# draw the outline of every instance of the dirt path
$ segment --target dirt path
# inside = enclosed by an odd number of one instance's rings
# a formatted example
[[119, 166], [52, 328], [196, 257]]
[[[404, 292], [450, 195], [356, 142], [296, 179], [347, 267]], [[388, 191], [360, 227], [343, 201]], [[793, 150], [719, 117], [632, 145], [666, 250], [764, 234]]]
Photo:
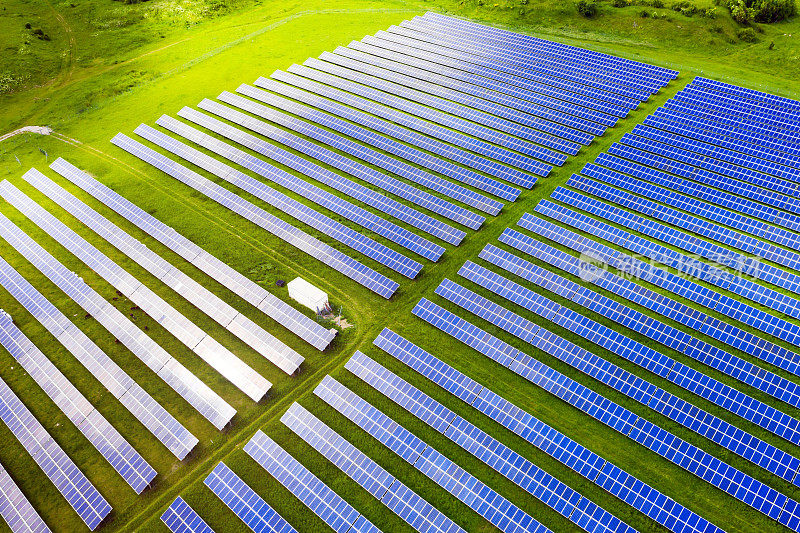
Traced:
[[35, 133], [43, 135], [49, 135], [53, 132], [49, 127], [43, 126], [26, 126], [0, 136], [0, 142], [20, 134], [29, 133]]

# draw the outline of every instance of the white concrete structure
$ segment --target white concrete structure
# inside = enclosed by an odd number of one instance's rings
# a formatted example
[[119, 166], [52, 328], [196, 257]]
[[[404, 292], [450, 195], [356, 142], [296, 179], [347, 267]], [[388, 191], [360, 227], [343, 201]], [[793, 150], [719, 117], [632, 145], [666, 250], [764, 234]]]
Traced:
[[301, 304], [317, 312], [321, 311], [328, 305], [328, 298], [326, 293], [311, 284], [302, 278], [298, 277], [288, 283], [289, 296]]

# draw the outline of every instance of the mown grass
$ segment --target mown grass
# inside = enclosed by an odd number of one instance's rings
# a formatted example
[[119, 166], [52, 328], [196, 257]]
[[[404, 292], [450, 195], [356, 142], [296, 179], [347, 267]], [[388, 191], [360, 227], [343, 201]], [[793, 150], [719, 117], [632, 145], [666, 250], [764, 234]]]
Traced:
[[[370, 345], [385, 324], [728, 531], [769, 531], [775, 524], [413, 317], [409, 310], [424, 295], [632, 410], [706, 449], [746, 472], [796, 498], [797, 490], [433, 295], [444, 276], [491, 297], [455, 274], [465, 261], [698, 74], [797, 97], [797, 48], [788, 34], [795, 32], [796, 22], [767, 26], [754, 45], [727, 42], [737, 27], [724, 12], [715, 20], [669, 13], [671, 20], [641, 19], [641, 7], [614, 8], [604, 2], [598, 19], [580, 19], [570, 2], [234, 2], [215, 12], [203, 12], [200, 2], [152, 1], [130, 7], [119, 2], [44, 3], [9, 1], [4, 6], [13, 16], [0, 16], [2, 47], [11, 51], [27, 38], [30, 53], [3, 55], [0, 72], [13, 70], [22, 80], [12, 93], [0, 96], [0, 134], [25, 124], [50, 124], [62, 136], [17, 136], [0, 144], [0, 173], [133, 273], [275, 384], [268, 400], [255, 406], [147, 317], [135, 316], [152, 336], [240, 411], [231, 429], [221, 435], [5, 243], [1, 253], [201, 440], [197, 453], [180, 465], [90, 375], [3, 290], [0, 301], [30, 337], [160, 473], [155, 487], [138, 498], [4, 352], [0, 373], [116, 509], [105, 530], [163, 530], [157, 517], [181, 493], [217, 531], [240, 531], [241, 525], [201, 483], [217, 461], [224, 460], [300, 531], [324, 528], [323, 524], [239, 449], [259, 427], [273, 437], [384, 531], [410, 530], [277, 420], [292, 401], [298, 400], [468, 531], [493, 528], [310, 393], [327, 372], [377, 406], [556, 531], [569, 531], [573, 525], [400, 409], [341, 368], [342, 364], [358, 348], [643, 532], [663, 530], [520, 439], [459, 402]], [[162, 114], [190, 105], [433, 8], [525, 30], [567, 43], [676, 68], [682, 72], [678, 80], [505, 209], [412, 282], [368, 260], [365, 263], [403, 283], [389, 303], [108, 143], [116, 131], [131, 132], [141, 121], [151, 125]], [[245, 274], [287, 299], [273, 281], [300, 275], [324, 288], [353, 324], [325, 353], [317, 353], [167, 249], [46, 168], [46, 162], [62, 155]], [[299, 377], [288, 378], [58, 208], [19, 178], [32, 165], [43, 171], [307, 357]], [[49, 524], [64, 531], [81, 530], [83, 526], [5, 427], [0, 429], [0, 459]], [[109, 299], [115, 291], [6, 203], [0, 210]], [[510, 304], [506, 306], [536, 322], [674, 392], [676, 388]], [[691, 401], [796, 455], [798, 450], [692, 395]], [[50, 35], [50, 42], [26, 37], [25, 20]], [[662, 347], [630, 331], [625, 334], [662, 351]], [[797, 413], [760, 394], [753, 395], [792, 414]], [[254, 198], [241, 194], [269, 212], [280, 213]], [[540, 288], [533, 289], [571, 307]], [[127, 313], [126, 301], [113, 302]]]

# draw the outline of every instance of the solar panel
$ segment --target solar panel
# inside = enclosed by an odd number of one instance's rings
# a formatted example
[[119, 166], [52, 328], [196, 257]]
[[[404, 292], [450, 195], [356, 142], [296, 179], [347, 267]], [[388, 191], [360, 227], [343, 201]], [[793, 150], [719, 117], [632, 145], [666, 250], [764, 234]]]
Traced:
[[[235, 141], [244, 146], [378, 210], [457, 246], [463, 237], [463, 232], [373, 190], [281, 148], [193, 109], [186, 107], [178, 112], [179, 116]], [[163, 116], [157, 120], [157, 124], [199, 144], [232, 161], [352, 220], [386, 238], [431, 260], [437, 260], [443, 252], [443, 248], [413, 233], [293, 175], [282, 171], [230, 145], [221, 142], [167, 116]], [[351, 166], [348, 173], [361, 177], [366, 174]]]
[[[138, 328], [123, 314], [95, 291], [73, 272], [69, 270], [4, 216], [0, 214], [0, 235], [21, 254], [104, 327], [139, 359], [217, 428], [221, 429], [228, 423], [235, 413], [234, 409], [218, 395]], [[8, 190], [9, 182], [3, 182], [0, 187], [4, 194]]]
[[111, 506], [72, 461], [4, 381], [0, 378], [0, 417], [6, 425], [67, 501], [90, 530], [94, 530], [112, 510]]
[[205, 485], [252, 530], [257, 533], [291, 533], [296, 531], [288, 522], [276, 512], [226, 465], [220, 462], [204, 481]]
[[387, 299], [395, 292], [399, 284], [294, 227], [197, 174], [122, 134], [117, 134], [111, 142], [139, 157], [231, 210], [331, 267]]
[[[421, 49], [399, 42], [400, 36], [386, 35], [395, 40], [389, 40], [368, 36], [357, 42], [358, 46], [363, 45], [371, 47], [366, 50], [375, 55], [388, 53], [392, 54], [391, 59], [411, 65], [422, 66], [427, 70], [440, 73], [452, 78], [480, 85], [490, 84], [488, 88], [527, 99], [529, 94], [533, 100], [550, 103], [555, 100], [567, 102], [616, 117], [626, 117], [633, 104], [629, 102], [614, 103], [577, 92], [581, 90], [580, 86], [570, 87], [568, 83], [557, 87], [549, 84], [548, 78], [527, 73], [526, 77], [518, 77], [512, 72], [503, 72], [484, 65], [473, 64], [437, 53]], [[354, 42], [348, 46], [354, 47]]]
[[349, 371], [476, 457], [563, 516], [586, 531], [636, 531], [612, 515], [472, 424], [454, 413], [359, 351], [355, 352], [345, 365]]
[[568, 467], [674, 532], [704, 532], [721, 531], [707, 521], [630, 474], [569, 438], [437, 358], [394, 332], [385, 328], [373, 343], [385, 352], [404, 363], [456, 397], [478, 410]]
[[539, 38], [533, 36], [453, 17], [429, 11], [422, 17], [415, 17], [415, 20], [434, 21], [441, 26], [467, 29], [483, 36], [488, 36], [508, 42], [520, 44], [529, 49], [545, 50], [562, 57], [569, 57], [583, 60], [592, 64], [616, 65], [629, 70], [647, 73], [653, 76], [667, 80], [676, 78], [679, 73], [678, 71], [623, 58]]
[[33, 343], [18, 329], [9, 315], [0, 310], [0, 343], [47, 394], [63, 413], [81, 432], [137, 494], [141, 494], [151, 483], [157, 473], [121, 434], [112, 426]]
[[[591, 282], [627, 299], [692, 328], [715, 337], [738, 350], [742, 350], [766, 360], [775, 346], [743, 331], [692, 309], [678, 302], [610, 272], [595, 276], [584, 276], [585, 280]], [[692, 337], [687, 335], [684, 348], [685, 353], [718, 370], [792, 405], [797, 405], [800, 400], [800, 388], [792, 382], [727, 352], [715, 349]], [[508, 228], [500, 237], [501, 242], [580, 276], [582, 266], [577, 258], [569, 256]], [[491, 245], [487, 245], [480, 257], [508, 271], [535, 282], [541, 279], [538, 275], [527, 273], [531, 268], [527, 262]], [[579, 235], [532, 216], [525, 216], [525, 227], [560, 242], [575, 242]], [[663, 271], [651, 267], [650, 272], [653, 276], [660, 276]], [[645, 270], [643, 265], [624, 270], [635, 272]], [[621, 266], [629, 260], [617, 258], [615, 263]], [[592, 251], [591, 247], [582, 245], [581, 252]], [[646, 319], [642, 318], [632, 324], [646, 324]], [[705, 347], [702, 351], [696, 347]], [[631, 310], [626, 315], [631, 316]]]
[[[364, 181], [472, 229], [479, 229], [485, 218], [457, 205], [414, 187], [350, 158], [345, 157], [309, 141], [209, 99], [205, 99], [197, 106], [267, 137], [272, 138], [290, 147], [359, 178]], [[358, 144], [345, 141], [342, 137], [273, 110], [270, 116], [285, 124], [296, 124], [299, 130], [311, 133], [318, 140], [328, 140], [337, 145], [351, 148], [348, 152], [360, 155], [371, 162], [382, 163], [381, 166], [445, 194], [453, 196], [471, 203], [489, 199], [419, 170], [415, 172], [409, 166], [387, 157], [380, 157], [378, 153]], [[229, 93], [224, 93], [247, 108], [256, 110], [268, 108]], [[449, 229], [442, 225], [442, 229], [452, 234], [449, 238], [455, 243], [460, 242], [465, 234], [459, 230]]]
[[[59, 158], [51, 164], [51, 168], [65, 177], [94, 197], [182, 257], [232, 292], [251, 304], [319, 350], [324, 350], [336, 335], [336, 329], [327, 329], [270, 293], [265, 289], [191, 242], [171, 228], [160, 222], [151, 215], [63, 159]], [[298, 366], [302, 361], [294, 358]]]
[[161, 521], [174, 533], [214, 533], [213, 529], [179, 496], [173, 502], [165, 512], [161, 516]]
[[[590, 133], [539, 119], [525, 113], [449, 90], [426, 83], [412, 77], [400, 75], [391, 71], [324, 51], [320, 56], [320, 60], [309, 59], [304, 64], [310, 67], [376, 88], [405, 98], [479, 123], [539, 144], [550, 149], [574, 155], [579, 151], [580, 146], [590, 143], [594, 136]], [[563, 158], [559, 157], [544, 160], [555, 163]]]
[[[429, 113], [420, 110], [420, 116], [411, 115], [398, 111], [391, 107], [377, 103], [348, 92], [322, 84], [332, 81], [330, 76], [316, 73], [307, 67], [295, 66], [289, 72], [277, 71], [271, 75], [273, 79], [305, 90], [336, 103], [367, 111], [384, 121], [390, 121], [404, 127], [405, 131], [412, 130], [471, 151], [481, 156], [498, 161], [494, 165], [515, 168], [516, 172], [495, 175], [515, 184], [528, 188], [532, 187], [536, 179], [530, 173], [545, 177], [553, 167], [549, 165], [529, 158], [520, 153], [496, 146], [488, 141], [469, 136], [465, 133], [428, 121]], [[342, 108], [336, 105], [323, 107], [323, 102], [303, 100], [341, 117], [350, 119], [350, 114], [343, 112]], [[254, 84], [260, 87], [274, 89], [260, 78]], [[470, 126], [461, 121], [462, 129], [470, 132], [480, 128]], [[496, 142], [501, 138], [486, 131], [484, 136]], [[450, 120], [442, 118], [443, 124], [453, 125]], [[342, 82], [341, 86], [358, 90]], [[309, 77], [302, 77], [297, 74], [302, 73]], [[285, 95], [285, 91], [276, 91]], [[360, 119], [363, 115], [356, 114]]]
[[483, 57], [495, 64], [515, 66], [528, 72], [535, 72], [567, 80], [577, 84], [586, 85], [645, 102], [664, 83], [659, 81], [654, 82], [643, 76], [615, 75], [612, 70], [606, 67], [581, 65], [573, 61], [566, 61], [562, 58], [554, 58], [529, 52], [520, 53], [505, 46], [495, 44], [491, 39], [484, 40], [478, 45], [464, 33], [453, 31], [447, 28], [432, 34], [430, 26], [413, 19], [388, 28], [387, 31], [413, 39], [461, 50], [471, 55]]
[[283, 423], [315, 449], [402, 519], [418, 531], [434, 533], [453, 533], [464, 532], [461, 528], [351, 444], [298, 404], [294, 403], [280, 419]]
[[[243, 173], [191, 147], [148, 126], [141, 124], [135, 131], [138, 135], [204, 169], [211, 172], [238, 187], [347, 246], [408, 277], [413, 279], [422, 268], [421, 264], [359, 232], [327, 216]], [[339, 203], [338, 211], [351, 213], [350, 206]], [[335, 204], [338, 198], [329, 194], [328, 199]], [[305, 191], [312, 198], [318, 197], [314, 191]], [[219, 141], [213, 140], [219, 146], [223, 146]]]
[[314, 391], [315, 394], [394, 452], [502, 531], [525, 531], [546, 532], [550, 530], [427, 444], [409, 432], [383, 413], [353, 393], [330, 376], [326, 376]]
[[[770, 517], [789, 527], [798, 527], [797, 504], [782, 494], [649, 422], [507, 344], [428, 300], [423, 298], [411, 312], [416, 315], [577, 408], [707, 482], [717, 487]], [[590, 354], [581, 348], [543, 328], [538, 328], [534, 346], [562, 360], [582, 360]]]
[[[468, 262], [459, 271], [460, 275], [591, 341], [601, 347], [702, 397], [789, 440], [795, 437], [796, 422], [790, 417], [768, 406], [584, 316], [565, 308], [551, 312], [557, 304], [474, 263]], [[671, 418], [759, 466], [791, 482], [800, 466], [800, 460], [698, 408], [665, 392], [661, 389], [600, 357], [586, 351], [583, 360], [565, 360], [568, 364], [643, 404]], [[438, 294], [513, 334], [523, 340], [534, 345], [539, 332], [535, 324], [455, 283], [446, 279], [436, 290]], [[581, 288], [581, 298], [566, 297], [579, 302], [592, 299], [591, 291]], [[586, 304], [601, 315], [610, 315], [600, 304]], [[694, 419], [687, 419], [681, 414], [693, 410]], [[667, 402], [658, 402], [660, 397], [669, 397]], [[621, 322], [618, 318], [611, 314], [611, 318]]]
[[[479, 143], [476, 151], [492, 157], [506, 156], [505, 162], [524, 170], [549, 173], [550, 166], [522, 161], [516, 153], [495, 146], [507, 146], [517, 152], [553, 165], [564, 164], [567, 156], [550, 148], [533, 144], [534, 140], [542, 145], [557, 144], [562, 152], [577, 153], [578, 145], [570, 142], [556, 140], [544, 134], [536, 134], [533, 130], [501, 120], [493, 116], [436, 98], [426, 97], [421, 93], [402, 90], [401, 86], [354, 73], [350, 75], [347, 70], [310, 58], [302, 65], [291, 65], [288, 72], [358, 95], [359, 100], [365, 103], [371, 100], [380, 104], [371, 104], [374, 109], [395, 120], [405, 118], [406, 114], [430, 121], [432, 125], [421, 125], [415, 120], [405, 120], [407, 126], [425, 132], [436, 132], [438, 138], [445, 138], [442, 128], [448, 128], [492, 144]], [[423, 101], [425, 105], [409, 102], [411, 96]], [[459, 145], [466, 147], [461, 136], [457, 135], [455, 139], [462, 139]], [[393, 96], [399, 90], [405, 99]], [[273, 74], [273, 78], [284, 80], [281, 75]], [[366, 86], [367, 81], [378, 90]], [[359, 84], [345, 78], [359, 80]]]
[[[42, 174], [29, 172], [24, 176], [26, 180], [66, 210], [187, 300], [289, 374], [293, 373], [304, 359], [293, 350], [245, 317], [210, 291], [160, 257], [146, 246], [125, 232]], [[253, 375], [251, 380], [255, 385], [262, 381], [257, 375]], [[248, 328], [240, 327], [241, 322], [248, 324]], [[256, 331], [252, 336], [245, 333], [251, 330]], [[247, 371], [244, 375], [250, 374], [255, 371]]]
[[[301, 101], [338, 117], [335, 121], [345, 119], [425, 150], [512, 183], [528, 188], [532, 187], [537, 178], [523, 171], [494, 161], [433, 137], [422, 134], [384, 119], [321, 96], [315, 93], [262, 77], [255, 81], [255, 85], [293, 99]], [[480, 174], [468, 171], [455, 173], [452, 171], [458, 166], [446, 165], [442, 169], [449, 172], [454, 177], [464, 177], [475, 182], [475, 176], [479, 176], [477, 182], [485, 187], [489, 184], [492, 188], [487, 191], [500, 196], [495, 190], [517, 190], [496, 180], [488, 181], [480, 178]], [[247, 86], [240, 86], [236, 91], [249, 96], [256, 93], [256, 98], [269, 104], [274, 96]], [[330, 119], [323, 113], [321, 117], [316, 117], [315, 123], [324, 124], [321, 118]], [[396, 148], [393, 143], [388, 148]], [[347, 131], [337, 130], [349, 135]], [[304, 78], [297, 78], [301, 83]], [[304, 84], [310, 84], [314, 82], [308, 81]]]
[[32, 314], [86, 369], [160, 441], [181, 461], [190, 452], [199, 441], [133, 380], [112, 360], [26, 280], [0, 257], [0, 284]]
[[7, 201], [114, 287], [120, 291], [145, 313], [162, 325], [165, 329], [229, 381], [256, 402], [260, 401], [271, 387], [271, 383], [236, 356], [108, 257], [8, 182], [0, 186], [0, 194]]
[[[344, 66], [351, 65], [356, 70], [370, 66], [365, 71], [388, 80], [408, 84], [412, 87], [444, 98], [451, 97], [456, 101], [525, 125], [583, 144], [594, 136], [603, 134], [606, 126], [615, 124], [616, 119], [604, 114], [583, 109], [566, 102], [558, 102], [535, 96], [531, 102], [507, 94], [467, 83], [460, 83], [446, 76], [383, 58], [381, 55], [395, 55], [358, 42], [352, 42], [349, 48], [337, 47], [335, 54], [325, 53], [319, 57], [327, 61], [336, 62]], [[365, 53], [358, 49], [378, 52], [374, 55]], [[540, 101], [551, 105], [539, 105]], [[594, 119], [602, 124], [597, 124]]]
[[50, 530], [13, 480], [5, 469], [0, 464], [0, 513], [10, 530], [14, 533], [49, 533]]
[[[259, 430], [244, 447], [244, 451], [256, 461], [337, 533], [345, 533], [351, 530], [357, 521], [368, 521], [360, 513], [270, 438]], [[379, 531], [373, 525], [363, 527]]]
[[[523, 66], [499, 63], [476, 55], [437, 44], [416, 40], [394, 32], [378, 31], [375, 35], [375, 39], [369, 39], [370, 44], [375, 44], [392, 48], [397, 44], [407, 47], [418, 48], [430, 53], [457, 60], [461, 63], [467, 63], [496, 70], [526, 80], [531, 80], [539, 84], [550, 85], [562, 90], [575, 92], [585, 96], [631, 110], [637, 108], [639, 101], [633, 98], [601, 89], [574, 82], [539, 71], [534, 71]], [[385, 44], [378, 43], [379, 40], [389, 42]], [[644, 96], [638, 93], [639, 97]]]

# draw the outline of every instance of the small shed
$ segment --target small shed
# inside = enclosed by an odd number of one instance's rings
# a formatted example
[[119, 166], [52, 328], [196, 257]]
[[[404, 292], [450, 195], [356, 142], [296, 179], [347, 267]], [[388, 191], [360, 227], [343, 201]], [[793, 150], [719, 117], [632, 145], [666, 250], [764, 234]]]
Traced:
[[327, 294], [320, 289], [314, 286], [302, 278], [298, 277], [288, 283], [287, 285], [290, 297], [298, 302], [302, 305], [307, 307], [318, 313], [328, 308], [328, 299]]

